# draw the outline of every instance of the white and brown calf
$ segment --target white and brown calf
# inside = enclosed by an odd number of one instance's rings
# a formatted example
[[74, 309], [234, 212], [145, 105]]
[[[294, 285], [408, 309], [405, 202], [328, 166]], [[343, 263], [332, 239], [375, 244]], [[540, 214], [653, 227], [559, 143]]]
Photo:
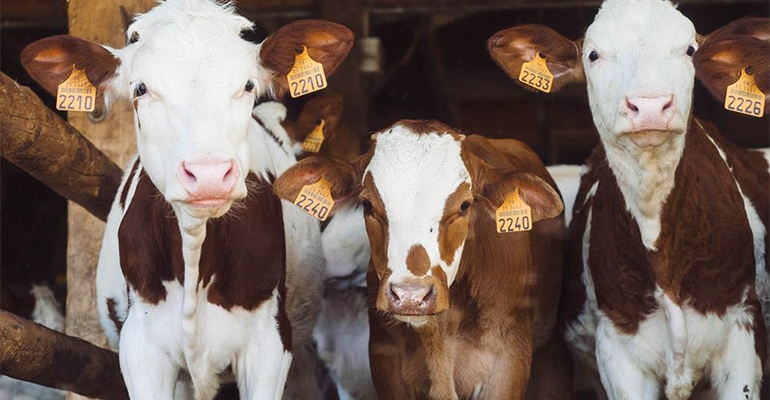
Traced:
[[767, 342], [766, 323], [768, 316], [768, 226], [770, 193], [767, 152], [742, 150], [723, 140], [713, 126], [692, 117], [692, 95], [695, 75], [723, 102], [726, 86], [738, 80], [742, 69], [750, 67], [762, 92], [770, 93], [768, 65], [770, 22], [764, 18], [742, 19], [703, 38], [697, 35], [692, 23], [667, 0], [606, 0], [582, 40], [572, 41], [543, 26], [528, 25], [504, 30], [491, 38], [488, 46], [494, 58], [513, 78], [517, 77], [522, 63], [531, 60], [538, 51], [544, 54], [554, 78], [554, 90], [572, 81], [586, 81], [593, 118], [603, 142], [590, 159], [575, 204], [571, 233], [571, 268], [566, 279], [566, 338], [578, 357], [596, 366], [609, 399], [657, 399], [663, 394], [671, 400], [687, 399], [701, 380], [709, 381], [720, 399], [759, 400]]
[[[533, 222], [553, 218], [561, 212], [562, 203], [546, 170], [531, 150], [519, 142], [508, 140], [488, 140], [479, 136], [466, 137], [436, 121], [402, 121], [374, 135], [370, 150], [353, 163], [313, 156], [298, 163], [276, 181], [275, 190], [284, 199], [294, 199], [302, 187], [325, 177], [331, 184], [336, 209], [361, 203], [372, 252], [368, 275], [370, 342], [369, 349], [372, 374], [379, 399], [522, 399], [528, 384], [533, 350], [545, 348], [554, 327], [561, 280], [559, 239], [561, 219], [536, 223], [531, 233], [496, 234], [494, 213], [506, 194], [516, 189], [532, 209]], [[563, 390], [562, 381], [537, 389], [542, 399]], [[535, 282], [532, 292], [534, 307], [528, 304], [532, 276], [549, 277]], [[547, 354], [557, 360], [558, 354]]]
[[195, 399], [211, 399], [217, 392], [221, 374], [229, 369], [237, 380], [242, 399], [281, 399], [294, 348], [309, 343], [321, 293], [320, 276], [324, 265], [317, 222], [271, 194], [271, 181], [296, 161], [287, 134], [283, 143], [251, 117], [255, 97], [265, 94], [281, 95], [287, 88], [286, 75], [305, 46], [312, 58], [324, 65], [327, 76], [340, 64], [352, 45], [352, 34], [344, 27], [324, 21], [299, 21], [283, 27], [258, 46], [241, 38], [241, 31], [252, 28], [251, 22], [235, 13], [232, 6], [209, 0], [167, 0], [136, 19], [127, 30], [128, 46], [115, 50], [69, 36], [57, 36], [32, 43], [22, 54], [23, 65], [52, 94], [76, 66], [85, 72], [102, 97], [133, 102], [139, 156], [130, 162], [108, 220], [97, 275], [98, 306], [102, 324], [113, 345], [118, 345], [122, 372], [132, 399], [170, 399], [177, 396], [191, 397], [179, 383], [189, 374]]

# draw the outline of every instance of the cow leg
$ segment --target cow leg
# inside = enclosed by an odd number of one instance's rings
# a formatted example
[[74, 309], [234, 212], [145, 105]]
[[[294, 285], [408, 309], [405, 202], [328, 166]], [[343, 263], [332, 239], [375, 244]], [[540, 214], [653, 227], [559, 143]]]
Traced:
[[119, 356], [121, 371], [131, 399], [152, 400], [173, 400], [177, 381], [180, 370], [176, 363], [168, 356], [168, 351], [160, 346], [160, 341], [151, 337], [142, 320], [139, 310], [134, 309], [128, 316], [121, 331], [119, 350]]
[[596, 345], [596, 351], [597, 363], [602, 383], [609, 400], [655, 400], [659, 399], [660, 386], [655, 378], [644, 373], [631, 357], [620, 335], [615, 329], [611, 321], [602, 318], [597, 326]]
[[761, 361], [755, 350], [754, 332], [738, 323], [732, 327], [721, 354], [712, 362], [711, 380], [717, 391], [719, 400], [760, 400], [760, 386], [762, 375]]
[[252, 341], [236, 358], [234, 371], [237, 379], [241, 400], [281, 400], [292, 359], [291, 351], [285, 349], [277, 326], [274, 325], [257, 333]]

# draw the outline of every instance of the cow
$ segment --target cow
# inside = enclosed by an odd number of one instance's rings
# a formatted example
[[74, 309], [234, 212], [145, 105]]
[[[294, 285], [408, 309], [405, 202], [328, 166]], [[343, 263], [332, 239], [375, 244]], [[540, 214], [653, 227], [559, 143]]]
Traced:
[[515, 79], [524, 64], [540, 53], [553, 75], [552, 90], [557, 90], [571, 82], [585, 81], [594, 122], [602, 142], [589, 159], [576, 200], [570, 231], [572, 249], [565, 287], [565, 336], [576, 357], [597, 368], [602, 384], [609, 399], [687, 399], [700, 381], [709, 381], [720, 399], [759, 400], [764, 361], [767, 357], [768, 269], [768, 151], [741, 150], [723, 139], [714, 126], [691, 116], [695, 76], [723, 103], [727, 86], [737, 81], [747, 67], [760, 90], [770, 94], [768, 64], [770, 25], [767, 18], [745, 18], [701, 38], [692, 24], [671, 2], [656, 0], [606, 0], [582, 39], [573, 41], [542, 25], [525, 25], [503, 30], [488, 40], [489, 51], [502, 68]]
[[134, 20], [127, 30], [128, 45], [117, 50], [70, 36], [55, 36], [30, 44], [22, 53], [22, 63], [31, 76], [52, 94], [74, 69], [82, 70], [105, 103], [127, 99], [133, 106], [138, 155], [130, 161], [108, 217], [97, 272], [97, 305], [101, 322], [111, 344], [118, 347], [122, 371], [131, 399], [170, 399], [176, 396], [209, 400], [217, 393], [221, 375], [231, 372], [238, 384], [241, 399], [281, 399], [294, 349], [309, 345], [320, 297], [323, 262], [318, 222], [272, 194], [272, 180], [297, 160], [285, 136], [283, 140], [252, 117], [253, 102], [264, 95], [279, 98], [290, 89], [286, 78], [295, 63], [295, 56], [304, 52], [330, 75], [344, 59], [353, 43], [352, 33], [342, 25], [316, 20], [297, 21], [280, 28], [259, 45], [243, 39], [240, 34], [254, 25], [236, 13], [232, 4], [206, 0], [167, 0]]
[[[334, 202], [333, 211], [361, 205], [372, 252], [367, 277], [370, 334], [369, 351], [372, 374], [379, 399], [521, 399], [526, 390], [534, 351], [552, 344], [561, 281], [559, 233], [564, 221], [555, 218], [562, 210], [562, 203], [554, 183], [535, 154], [524, 144], [514, 140], [490, 140], [478, 135], [466, 136], [437, 121], [402, 120], [372, 136], [370, 149], [353, 163], [326, 157], [308, 157], [285, 172], [275, 183], [274, 192], [284, 199], [295, 199], [304, 186], [327, 179]], [[503, 234], [496, 233], [495, 211], [514, 190], [531, 209], [532, 231]], [[561, 371], [567, 364], [558, 362], [543, 368]], [[564, 381], [540, 389], [559, 392]], [[531, 276], [548, 276], [532, 284]], [[543, 352], [552, 358], [559, 354]]]

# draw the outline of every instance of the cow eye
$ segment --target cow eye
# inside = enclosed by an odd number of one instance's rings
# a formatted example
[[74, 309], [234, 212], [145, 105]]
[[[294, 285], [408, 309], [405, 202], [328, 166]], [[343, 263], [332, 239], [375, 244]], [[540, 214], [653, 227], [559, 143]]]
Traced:
[[367, 200], [364, 200], [362, 203], [363, 208], [365, 213], [369, 214], [370, 213], [372, 212], [372, 208], [373, 208], [371, 201]]
[[596, 61], [599, 57], [598, 53], [594, 50], [589, 53], [589, 57], [588, 57], [591, 62], [592, 62]]
[[691, 57], [694, 53], [695, 52], [695, 48], [691, 45], [687, 47], [687, 55]]
[[134, 93], [134, 97], [135, 99], [140, 97], [146, 94], [147, 93], [147, 89], [145, 84], [141, 82], [135, 86]]
[[466, 213], [469, 208], [470, 208], [471, 204], [469, 201], [465, 201], [461, 204], [460, 209], [460, 214], [463, 215]]
[[244, 90], [247, 92], [251, 92], [254, 90], [255, 86], [254, 82], [250, 80], [245, 84]]

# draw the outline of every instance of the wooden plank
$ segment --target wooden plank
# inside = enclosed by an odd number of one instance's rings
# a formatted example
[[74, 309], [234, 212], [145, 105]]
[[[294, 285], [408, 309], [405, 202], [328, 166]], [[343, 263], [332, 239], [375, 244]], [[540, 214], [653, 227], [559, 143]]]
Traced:
[[2, 0], [0, 3], [1, 14], [0, 12], [0, 21], [3, 27], [34, 26], [59, 27], [67, 27], [67, 3], [63, 0]]

